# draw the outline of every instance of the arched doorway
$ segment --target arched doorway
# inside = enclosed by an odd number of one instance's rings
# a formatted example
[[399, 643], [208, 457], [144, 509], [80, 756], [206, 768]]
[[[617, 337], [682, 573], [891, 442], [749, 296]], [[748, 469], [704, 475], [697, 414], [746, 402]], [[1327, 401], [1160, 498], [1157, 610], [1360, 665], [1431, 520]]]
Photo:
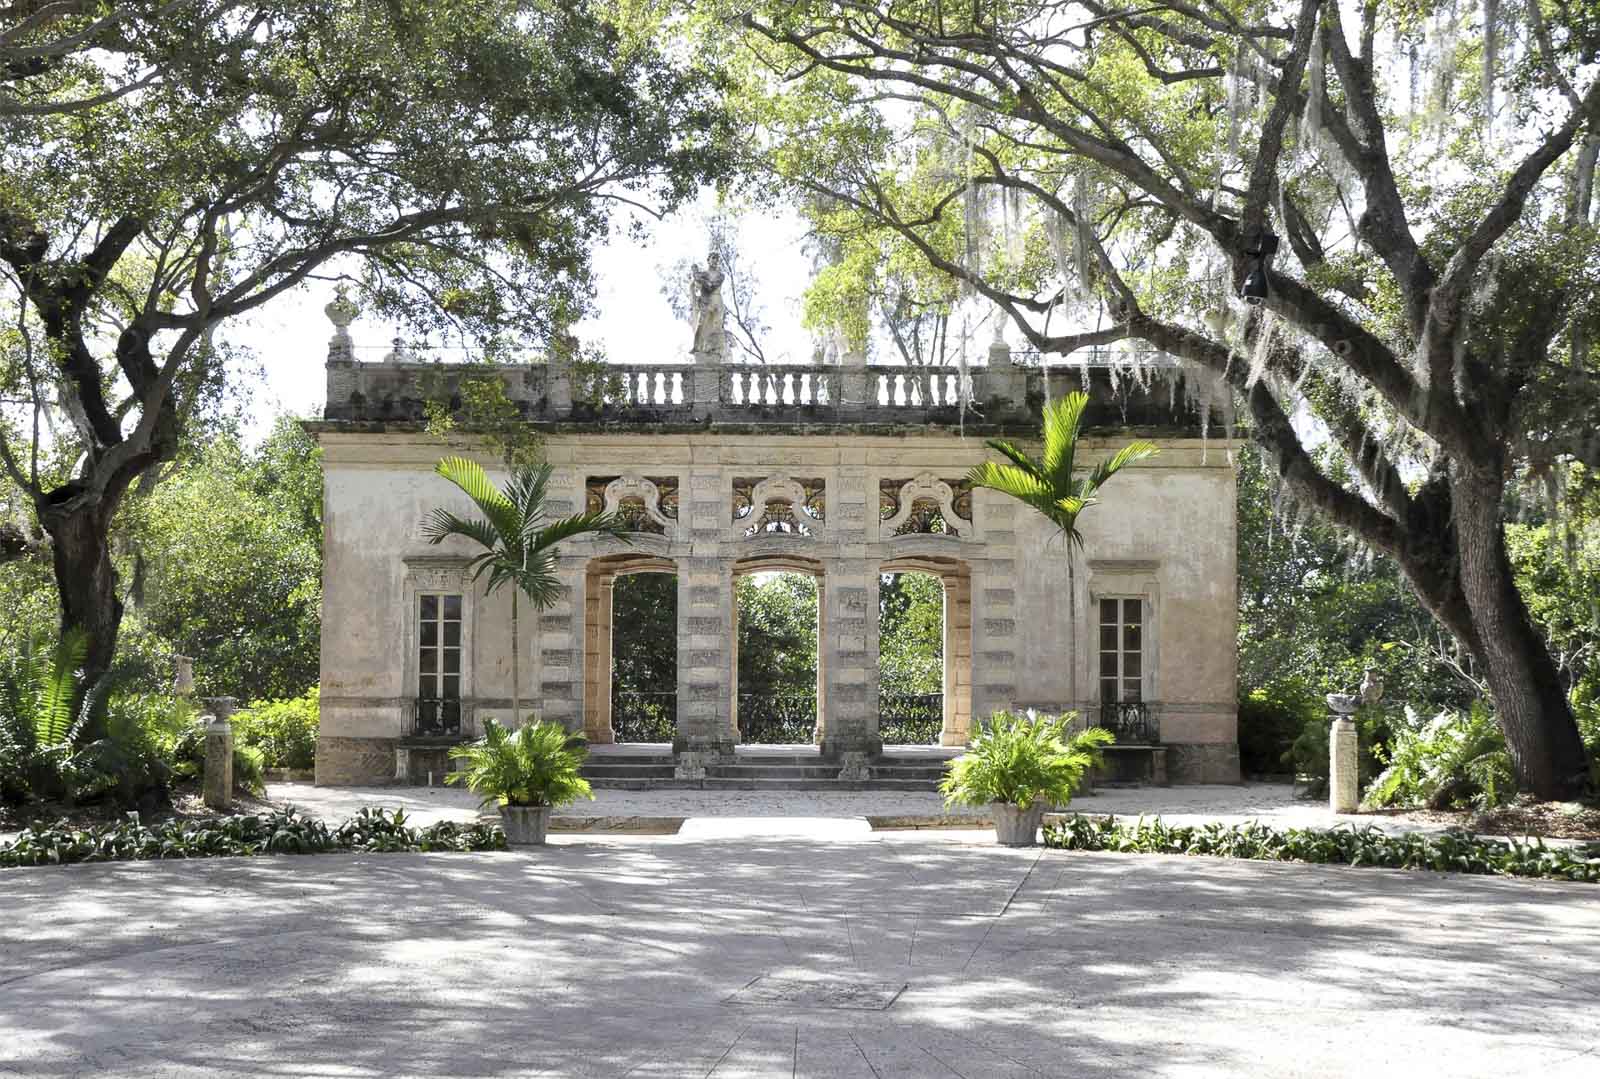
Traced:
[[[885, 561], [880, 567], [879, 734], [885, 744], [964, 746], [971, 734], [972, 644], [971, 580], [969, 567], [959, 559], [936, 556], [908, 556]], [[937, 630], [932, 624], [934, 602], [938, 607]], [[928, 639], [935, 631], [939, 640], [936, 649]]]
[[745, 744], [782, 745], [808, 745], [820, 742], [826, 722], [822, 703], [823, 665], [819, 643], [825, 581], [821, 562], [798, 556], [761, 556], [736, 562], [733, 573], [736, 646], [733, 650], [732, 707], [734, 741]]
[[672, 743], [677, 725], [678, 599], [677, 568], [672, 559], [646, 555], [619, 555], [593, 559], [587, 567], [585, 585], [585, 734], [590, 743]]

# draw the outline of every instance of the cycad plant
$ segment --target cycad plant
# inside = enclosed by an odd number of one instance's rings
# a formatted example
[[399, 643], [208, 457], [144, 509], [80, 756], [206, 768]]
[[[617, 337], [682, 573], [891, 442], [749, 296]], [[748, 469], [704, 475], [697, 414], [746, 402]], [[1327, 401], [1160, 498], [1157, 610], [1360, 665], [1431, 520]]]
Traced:
[[1033, 713], [1019, 714], [998, 710], [981, 728], [965, 753], [951, 761], [939, 788], [947, 803], [979, 807], [1001, 802], [1025, 811], [1040, 806], [1066, 807], [1087, 772], [1100, 761], [1100, 748], [1115, 741], [1111, 732], [1095, 727], [1073, 735], [1066, 729], [1072, 713], [1057, 717]]
[[486, 594], [491, 594], [507, 583], [512, 584], [511, 637], [513, 723], [520, 723], [519, 595], [525, 595], [537, 611], [553, 606], [560, 594], [555, 547], [563, 541], [583, 534], [603, 534], [627, 541], [624, 524], [612, 514], [586, 512], [546, 523], [545, 506], [552, 469], [548, 464], [517, 469], [504, 488], [497, 487], [478, 463], [461, 457], [447, 457], [437, 464], [435, 472], [465, 492], [483, 513], [483, 519], [468, 520], [442, 508], [434, 509], [427, 520], [424, 533], [429, 542], [437, 545], [452, 535], [465, 537], [486, 549], [469, 563], [474, 582], [487, 576]]
[[481, 741], [451, 749], [450, 756], [466, 763], [463, 769], [446, 775], [446, 783], [461, 783], [482, 797], [482, 806], [559, 807], [580, 798], [593, 798], [591, 787], [579, 772], [587, 754], [586, 741], [552, 720], [530, 724], [512, 732], [489, 718]]
[[[971, 469], [967, 478], [973, 486], [991, 489], [1008, 495], [1035, 509], [1057, 527], [1065, 543], [1069, 577], [1069, 614], [1076, 635], [1075, 554], [1084, 542], [1077, 520], [1084, 511], [1099, 502], [1100, 489], [1120, 470], [1159, 452], [1153, 441], [1135, 439], [1108, 459], [1079, 474], [1076, 458], [1082, 422], [1090, 398], [1086, 393], [1074, 392], [1045, 407], [1043, 418], [1042, 455], [1036, 459], [1006, 440], [988, 440], [986, 444], [1010, 463], [987, 461]], [[1069, 669], [1069, 692], [1076, 701], [1076, 662]]]

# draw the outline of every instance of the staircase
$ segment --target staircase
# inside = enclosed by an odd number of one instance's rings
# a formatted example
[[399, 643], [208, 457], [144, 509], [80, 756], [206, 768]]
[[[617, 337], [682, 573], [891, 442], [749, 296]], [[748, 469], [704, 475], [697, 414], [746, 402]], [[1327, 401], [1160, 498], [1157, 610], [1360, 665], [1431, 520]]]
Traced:
[[595, 789], [692, 789], [758, 791], [819, 790], [934, 791], [944, 773], [944, 763], [952, 753], [935, 747], [898, 747], [869, 761], [869, 776], [866, 780], [842, 781], [838, 778], [839, 764], [823, 760], [814, 747], [740, 746], [734, 756], [706, 765], [706, 779], [676, 779], [673, 753], [665, 746], [627, 745], [612, 747], [595, 747], [583, 768], [583, 774]]

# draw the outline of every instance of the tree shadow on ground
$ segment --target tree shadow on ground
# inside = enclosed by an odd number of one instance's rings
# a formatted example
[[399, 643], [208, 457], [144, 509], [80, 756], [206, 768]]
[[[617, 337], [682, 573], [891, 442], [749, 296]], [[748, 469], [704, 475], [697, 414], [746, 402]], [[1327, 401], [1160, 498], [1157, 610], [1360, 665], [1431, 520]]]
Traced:
[[[634, 840], [561, 844], [522, 854], [279, 857], [7, 871], [0, 879], [10, 917], [0, 930], [0, 1069], [47, 1077], [93, 1070], [112, 1075], [827, 1075], [1101, 1076], [1192, 1070], [1255, 1074], [1393, 1072], [1413, 1061], [1418, 1075], [1555, 1065], [1597, 1046], [1577, 1018], [1600, 990], [1600, 895], [1592, 887], [1372, 870], [902, 842], [827, 843], [788, 839], [688, 842]], [[838, 1008], [802, 995], [780, 1004], [754, 1003], [740, 991], [760, 977], [781, 992], [792, 983], [904, 988], [887, 1008]]]

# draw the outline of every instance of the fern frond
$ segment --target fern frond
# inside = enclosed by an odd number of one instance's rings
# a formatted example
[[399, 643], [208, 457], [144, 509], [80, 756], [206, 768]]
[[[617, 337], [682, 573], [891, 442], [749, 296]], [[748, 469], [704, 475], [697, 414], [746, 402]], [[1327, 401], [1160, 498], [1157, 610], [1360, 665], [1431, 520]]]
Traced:
[[89, 635], [79, 627], [70, 627], [63, 632], [51, 657], [35, 716], [35, 735], [39, 746], [61, 745], [67, 742], [74, 731], [72, 704], [80, 670], [87, 656]]

